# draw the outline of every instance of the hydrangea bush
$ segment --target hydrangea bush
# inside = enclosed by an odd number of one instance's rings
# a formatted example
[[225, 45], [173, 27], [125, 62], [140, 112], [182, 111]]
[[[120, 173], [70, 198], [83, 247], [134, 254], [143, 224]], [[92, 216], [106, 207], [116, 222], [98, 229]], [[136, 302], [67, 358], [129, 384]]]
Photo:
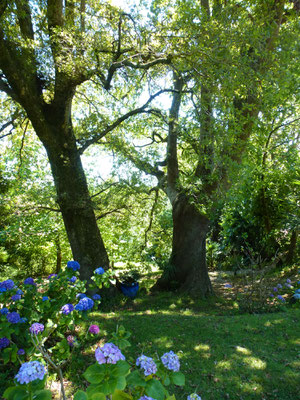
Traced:
[[[85, 283], [79, 279], [79, 262], [69, 261], [64, 271], [57, 275], [52, 273], [46, 280], [29, 278], [17, 283], [10, 279], [0, 283], [0, 300], [1, 304], [0, 315], [0, 359], [5, 363], [21, 364], [15, 374], [14, 385], [8, 388], [3, 395], [4, 399], [10, 400], [23, 399], [50, 400], [52, 396], [51, 392], [45, 389], [48, 368], [58, 375], [61, 383], [62, 397], [66, 400], [62, 369], [69, 362], [73, 351], [80, 350], [80, 341], [85, 342], [88, 335], [92, 337], [101, 333], [98, 325], [91, 324], [84, 333], [80, 327], [82, 320], [89, 320], [89, 312], [97, 308], [102, 297], [97, 293], [90, 297], [85, 294]], [[131, 400], [153, 400], [176, 399], [169, 394], [168, 387], [172, 384], [183, 386], [185, 382], [184, 375], [179, 371], [180, 365], [179, 358], [173, 351], [163, 354], [160, 359], [155, 359], [143, 354], [139, 355], [134, 363], [127, 362], [124, 351], [130, 344], [128, 340], [130, 334], [123, 326], [119, 326], [111, 336], [111, 340], [95, 350], [95, 364], [88, 367], [84, 374], [84, 378], [90, 384], [85, 392], [80, 390], [74, 395], [74, 400], [106, 399], [108, 397]], [[97, 267], [93, 279], [97, 288], [108, 287], [113, 276], [113, 271], [106, 271], [101, 267]]]

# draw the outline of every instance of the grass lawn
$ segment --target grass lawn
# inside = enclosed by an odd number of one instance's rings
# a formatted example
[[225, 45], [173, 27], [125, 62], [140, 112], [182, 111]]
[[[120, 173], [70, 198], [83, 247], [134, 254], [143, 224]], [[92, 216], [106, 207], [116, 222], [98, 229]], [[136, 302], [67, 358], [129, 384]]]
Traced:
[[241, 400], [254, 399], [286, 400], [299, 398], [300, 388], [300, 309], [292, 309], [285, 312], [262, 314], [238, 314], [229, 300], [214, 298], [207, 302], [196, 301], [187, 297], [179, 297], [169, 294], [159, 294], [154, 296], [143, 295], [133, 300], [120, 296], [118, 306], [114, 307], [103, 305], [104, 313], [96, 312], [91, 315], [92, 323], [98, 323], [102, 332], [97, 343], [88, 341], [85, 347], [85, 354], [78, 363], [71, 376], [75, 386], [81, 382], [73, 377], [80, 377], [80, 369], [85, 370], [87, 364], [94, 362], [93, 350], [107, 340], [118, 324], [122, 325], [133, 334], [130, 339], [132, 346], [123, 351], [128, 360], [133, 362], [142, 353], [150, 357], [162, 356], [164, 352], [172, 350], [180, 356], [181, 370], [186, 375], [186, 384], [184, 388], [177, 387], [174, 391], [178, 399], [185, 399], [189, 393], [196, 392], [205, 400], [237, 399]]

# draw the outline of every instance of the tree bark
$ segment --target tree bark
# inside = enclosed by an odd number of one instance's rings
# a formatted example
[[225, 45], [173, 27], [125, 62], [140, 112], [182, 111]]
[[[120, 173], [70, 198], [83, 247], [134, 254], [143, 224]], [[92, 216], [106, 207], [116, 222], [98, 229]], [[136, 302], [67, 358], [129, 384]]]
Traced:
[[[95, 269], [100, 266], [106, 268], [109, 264], [108, 257], [96, 220], [91, 199], [89, 194], [88, 187], [72, 127], [68, 114], [71, 111], [66, 108], [64, 113], [56, 113], [52, 110], [48, 115], [44, 113], [46, 124], [42, 132], [40, 132], [40, 126], [32, 120], [36, 133], [42, 141], [46, 149], [51, 168], [57, 195], [57, 199], [62, 215], [64, 223], [74, 260], [78, 261], [81, 266], [80, 273], [80, 277], [89, 281]], [[62, 114], [65, 118], [60, 118]], [[50, 142], [46, 139], [50, 137]]]
[[206, 260], [206, 235], [208, 230], [209, 220], [198, 211], [194, 204], [191, 204], [186, 196], [182, 194], [178, 196], [174, 203], [172, 212], [173, 222], [173, 230], [172, 251], [168, 266], [163, 273], [162, 277], [158, 281], [154, 288], [160, 290], [178, 290], [188, 291], [203, 297], [207, 297], [213, 293], [212, 288], [207, 269]]

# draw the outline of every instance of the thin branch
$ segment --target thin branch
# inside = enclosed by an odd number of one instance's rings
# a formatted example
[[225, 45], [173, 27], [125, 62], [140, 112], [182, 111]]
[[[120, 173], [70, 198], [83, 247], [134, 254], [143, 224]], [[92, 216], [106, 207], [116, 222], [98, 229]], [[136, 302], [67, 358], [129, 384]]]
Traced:
[[100, 191], [90, 196], [90, 198], [93, 198], [101, 194], [106, 191], [113, 186], [119, 185], [119, 182], [114, 182], [110, 184], [106, 187]]
[[162, 89], [154, 94], [150, 96], [150, 97], [144, 105], [128, 112], [122, 116], [120, 117], [110, 125], [107, 126], [104, 130], [85, 142], [79, 149], [79, 153], [81, 154], [91, 145], [97, 142], [101, 139], [108, 133], [115, 129], [117, 127], [123, 122], [132, 116], [143, 113], [156, 113], [159, 111], [154, 109], [146, 110], [147, 106], [157, 97], [163, 93], [170, 92], [174, 92], [174, 90], [170, 89]]
[[96, 221], [97, 220], [101, 219], [107, 216], [108, 215], [115, 213], [119, 213], [120, 211], [121, 210], [131, 208], [128, 206], [123, 206], [116, 208], [99, 215], [99, 216], [96, 217]]
[[23, 161], [22, 157], [22, 153], [24, 146], [26, 132], [29, 124], [29, 120], [27, 120], [25, 128], [23, 132], [21, 143], [21, 146], [19, 151], [20, 161], [18, 169], [18, 175], [20, 175], [20, 171], [22, 166], [22, 161]]
[[154, 212], [158, 201], [159, 195], [159, 188], [157, 187], [152, 189], [153, 190], [155, 190], [155, 196], [154, 200], [150, 213], [149, 225], [148, 226], [144, 233], [144, 243], [143, 247], [144, 249], [147, 247], [148, 235], [152, 227], [153, 221]]

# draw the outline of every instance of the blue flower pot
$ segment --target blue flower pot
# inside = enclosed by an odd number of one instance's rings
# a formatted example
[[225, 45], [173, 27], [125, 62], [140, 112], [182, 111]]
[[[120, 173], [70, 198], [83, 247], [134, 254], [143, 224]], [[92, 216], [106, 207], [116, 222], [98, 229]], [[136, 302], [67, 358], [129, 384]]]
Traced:
[[121, 290], [123, 294], [127, 297], [133, 298], [137, 295], [139, 288], [139, 283], [137, 282], [131, 285], [127, 285], [123, 283], [121, 283]]

